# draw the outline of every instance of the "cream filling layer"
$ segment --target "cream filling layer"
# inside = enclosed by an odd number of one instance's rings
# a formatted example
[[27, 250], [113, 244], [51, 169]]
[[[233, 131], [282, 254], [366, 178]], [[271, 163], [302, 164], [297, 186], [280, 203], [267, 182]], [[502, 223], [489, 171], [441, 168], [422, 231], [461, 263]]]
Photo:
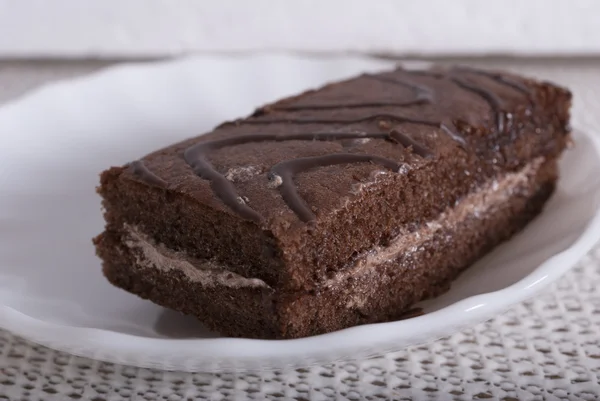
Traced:
[[438, 216], [435, 220], [428, 222], [417, 230], [412, 232], [406, 231], [402, 232], [393, 239], [388, 246], [376, 246], [361, 254], [353, 264], [347, 268], [339, 271], [323, 283], [325, 287], [332, 287], [339, 284], [352, 276], [358, 276], [369, 273], [373, 267], [396, 258], [401, 255], [406, 255], [423, 250], [422, 245], [431, 240], [438, 231], [448, 231], [468, 218], [483, 219], [515, 195], [528, 196], [535, 190], [528, 186], [528, 181], [535, 176], [543, 163], [545, 158], [540, 157], [527, 164], [517, 172], [506, 174], [499, 179], [491, 181], [482, 186], [476, 191], [469, 194], [457, 202], [454, 206], [447, 209]]
[[[482, 218], [517, 194], [527, 196], [528, 182], [536, 174], [543, 162], [544, 158], [538, 158], [528, 164], [518, 172], [506, 174], [498, 180], [492, 181], [466, 196], [442, 213], [434, 220], [427, 223], [418, 230], [411, 232], [402, 232], [393, 239], [387, 247], [375, 246], [365, 252], [349, 267], [336, 273], [333, 277], [322, 282], [325, 287], [332, 287], [346, 280], [350, 277], [366, 274], [375, 266], [390, 260], [394, 260], [401, 254], [405, 255], [419, 251], [421, 246], [432, 238], [439, 230], [448, 230], [468, 218]], [[182, 252], [176, 251], [154, 241], [137, 227], [125, 224], [124, 228], [127, 232], [126, 246], [134, 252], [137, 264], [142, 267], [158, 269], [164, 271], [179, 270], [191, 281], [197, 282], [206, 287], [223, 286], [233, 288], [256, 288], [273, 289], [259, 278], [247, 278], [228, 270], [227, 266], [208, 260], [195, 259]]]
[[199, 283], [205, 287], [223, 286], [233, 288], [259, 288], [272, 289], [269, 285], [257, 278], [247, 278], [226, 269], [221, 265], [209, 260], [203, 260], [192, 258], [182, 252], [175, 251], [162, 244], [157, 243], [140, 231], [137, 227], [126, 224], [124, 227], [128, 234], [125, 244], [130, 250], [135, 250], [134, 254], [138, 265], [144, 267], [167, 271], [177, 270], [183, 273], [190, 281]]

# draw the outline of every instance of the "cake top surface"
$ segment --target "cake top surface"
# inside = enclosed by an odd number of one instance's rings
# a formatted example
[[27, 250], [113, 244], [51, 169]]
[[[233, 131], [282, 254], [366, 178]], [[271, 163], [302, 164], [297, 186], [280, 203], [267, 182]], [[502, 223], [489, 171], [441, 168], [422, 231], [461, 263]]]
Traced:
[[393, 175], [404, 175], [443, 158], [480, 157], [498, 165], [510, 162], [502, 152], [503, 142], [514, 140], [523, 128], [522, 116], [536, 117], [534, 82], [511, 75], [456, 67], [448, 69], [437, 68], [425, 71], [396, 70], [375, 75], [367, 74], [303, 93], [260, 108], [250, 117], [222, 124], [210, 133], [190, 139], [155, 152], [132, 164], [127, 173], [129, 178], [185, 194], [206, 205], [264, 226], [301, 227], [316, 221], [341, 208], [354, 196], [380, 179]]

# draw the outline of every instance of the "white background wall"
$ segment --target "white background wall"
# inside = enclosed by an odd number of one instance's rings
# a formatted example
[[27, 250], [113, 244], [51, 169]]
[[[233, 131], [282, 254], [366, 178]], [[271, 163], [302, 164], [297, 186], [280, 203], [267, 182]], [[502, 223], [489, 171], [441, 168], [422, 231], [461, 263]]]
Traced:
[[0, 57], [150, 57], [176, 55], [194, 52], [229, 52], [267, 50], [284, 50], [318, 52], [361, 52], [409, 55], [475, 55], [482, 54], [553, 55], [600, 55], [600, 1], [592, 0], [287, 0], [0, 0]]

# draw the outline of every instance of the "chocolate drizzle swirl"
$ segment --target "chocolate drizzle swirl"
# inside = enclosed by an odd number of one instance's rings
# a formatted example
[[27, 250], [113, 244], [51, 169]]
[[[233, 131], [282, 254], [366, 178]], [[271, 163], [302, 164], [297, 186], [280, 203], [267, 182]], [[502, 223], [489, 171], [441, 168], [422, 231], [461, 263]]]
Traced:
[[[370, 138], [391, 140], [405, 147], [411, 147], [416, 154], [422, 157], [427, 157], [432, 154], [429, 150], [397, 130], [393, 130], [389, 133], [343, 133], [339, 132], [327, 133], [308, 133], [287, 135], [273, 134], [259, 134], [234, 137], [211, 141], [202, 142], [187, 148], [184, 152], [184, 159], [192, 168], [197, 175], [210, 181], [211, 187], [215, 193], [224, 203], [243, 217], [254, 222], [262, 222], [262, 217], [244, 202], [237, 193], [235, 186], [213, 167], [206, 157], [209, 152], [221, 148], [249, 143], [266, 142], [277, 142], [294, 140], [309, 141], [332, 141], [336, 140]], [[353, 156], [369, 157], [369, 161], [384, 160], [378, 156], [368, 155], [358, 155], [347, 153], [336, 154], [339, 160], [351, 160], [347, 163], [355, 162], [359, 159]], [[319, 167], [321, 162], [319, 157], [314, 158], [304, 158], [303, 167], [310, 160], [316, 161], [314, 167]], [[286, 202], [291, 206], [293, 202], [287, 196]], [[299, 196], [295, 203], [303, 203]], [[385, 159], [387, 164], [396, 162]], [[343, 164], [340, 162], [332, 164]]]
[[495, 116], [496, 122], [496, 128], [498, 132], [504, 132], [505, 115], [502, 109], [503, 107], [503, 103], [501, 99], [496, 95], [492, 92], [484, 88], [477, 86], [474, 84], [456, 77], [451, 77], [450, 80], [460, 87], [466, 90], [476, 94], [486, 100], [491, 107]]
[[[351, 119], [337, 118], [324, 119], [314, 118], [286, 118], [270, 119], [248, 120], [240, 120], [235, 123], [242, 125], [286, 124], [341, 124], [346, 125], [359, 123], [374, 120], [392, 120], [401, 123], [407, 123], [425, 125], [437, 128], [441, 128], [445, 126], [444, 124], [437, 121], [422, 120], [394, 114], [382, 113], [376, 113], [378, 114], [373, 114]], [[451, 128], [445, 127], [449, 130]]]
[[531, 90], [528, 86], [523, 83], [513, 79], [497, 73], [475, 69], [470, 67], [460, 66], [453, 69], [455, 71], [465, 72], [483, 76], [490, 78], [498, 83], [503, 84], [509, 86], [527, 96], [531, 95]]
[[307, 205], [299, 194], [293, 179], [295, 175], [301, 172], [320, 167], [343, 164], [371, 162], [382, 166], [397, 173], [401, 164], [389, 159], [378, 156], [365, 154], [335, 153], [322, 156], [299, 158], [281, 162], [272, 167], [270, 176], [272, 180], [277, 177], [281, 179], [280, 191], [283, 199], [302, 221], [309, 222], [315, 219], [315, 215]]
[[353, 119], [308, 119], [300, 118], [294, 119], [290, 118], [272, 119], [248, 120], [241, 120], [236, 122], [236, 124], [261, 125], [264, 124], [284, 124], [288, 123], [295, 124], [341, 124], [346, 125], [364, 122], [371, 120], [392, 120], [404, 124], [411, 124], [424, 125], [442, 129], [447, 134], [462, 147], [466, 147], [466, 141], [461, 135], [442, 122], [415, 119], [393, 114], [379, 113]]
[[[296, 140], [309, 141], [330, 141], [369, 138], [393, 141], [405, 148], [411, 148], [413, 153], [423, 158], [432, 157], [432, 152], [423, 145], [401, 132], [401, 124], [416, 124], [439, 128], [463, 147], [467, 146], [466, 140], [457, 132], [441, 121], [423, 120], [391, 113], [378, 113], [355, 118], [306, 118], [300, 117], [254, 118], [234, 121], [226, 124], [245, 125], [288, 124], [338, 124], [347, 125], [376, 120], [394, 121], [398, 125], [386, 133], [329, 132], [289, 134], [258, 134], [239, 136], [197, 143], [184, 151], [184, 159], [198, 176], [209, 181], [214, 193], [230, 208], [244, 218], [257, 223], [262, 222], [262, 216], [250, 207], [238, 194], [232, 182], [214, 168], [207, 158], [209, 152], [226, 147], [259, 142], [276, 142]], [[299, 194], [294, 182], [294, 175], [315, 168], [333, 165], [370, 162], [380, 165], [392, 171], [398, 171], [402, 163], [375, 155], [351, 153], [333, 153], [320, 156], [298, 158], [281, 162], [272, 167], [269, 178], [279, 189], [283, 199], [302, 221], [309, 222], [315, 219], [315, 215]], [[434, 71], [404, 71], [413, 76], [424, 76], [449, 80], [462, 89], [475, 94], [485, 100], [490, 106], [495, 116], [497, 132], [503, 132], [505, 123], [504, 104], [498, 96], [489, 90], [463, 77], [461, 73], [469, 73], [481, 75], [512, 88], [529, 96], [530, 90], [526, 85], [498, 74], [463, 67], [453, 69], [444, 74]], [[258, 110], [252, 117], [259, 117], [277, 111], [290, 112], [302, 110], [325, 110], [349, 108], [362, 108], [392, 106], [401, 107], [432, 103], [434, 98], [432, 89], [420, 83], [386, 75], [374, 75], [366, 74], [362, 77], [405, 87], [414, 91], [414, 99], [402, 102], [387, 101], [366, 103], [315, 104], [268, 107]]]
[[412, 148], [413, 152], [423, 158], [431, 157], [432, 155], [431, 151], [413, 139], [399, 131], [399, 127], [397, 127], [390, 131], [389, 135], [390, 139], [400, 144], [406, 148]]
[[531, 91], [529, 87], [523, 83], [497, 73], [490, 72], [462, 66], [460, 67], [455, 67], [449, 70], [449, 74], [445, 74], [433, 71], [412, 71], [416, 75], [427, 76], [440, 79], [448, 79], [463, 89], [477, 95], [485, 100], [490, 106], [495, 116], [496, 128], [499, 133], [503, 132], [505, 127], [505, 118], [504, 105], [502, 101], [496, 94], [489, 90], [472, 82], [463, 79], [456, 75], [462, 73], [468, 73], [486, 77], [498, 83], [509, 87], [529, 97], [531, 95]]
[[[403, 86], [412, 90], [415, 92], [415, 99], [411, 102], [407, 102], [407, 105], [414, 104], [432, 103], [434, 97], [432, 89], [425, 85], [423, 85], [413, 81], [405, 80], [399, 78], [382, 75], [364, 74], [363, 77], [369, 78], [375, 80], [386, 83], [391, 83], [397, 85]], [[401, 68], [395, 71], [403, 71]]]
[[[370, 102], [355, 104], [340, 103], [338, 104], [319, 104], [283, 106], [279, 106], [275, 108], [263, 108], [254, 113], [252, 117], [259, 117], [270, 111], [328, 110], [335, 109], [381, 107], [389, 106], [406, 107], [418, 104], [432, 103], [433, 95], [433, 90], [425, 85], [415, 82], [385, 75], [362, 74], [361, 78], [367, 78], [408, 88], [415, 92], [415, 99], [404, 102]], [[232, 123], [239, 124], [250, 124], [254, 125], [265, 124], [283, 124], [287, 123], [296, 124], [354, 124], [374, 120], [393, 120], [402, 123], [410, 123], [430, 126], [442, 129], [452, 139], [464, 147], [466, 146], [466, 141], [460, 134], [443, 122], [422, 120], [394, 114], [384, 113], [377, 113], [354, 119], [289, 118], [269, 119], [270, 118], [238, 120]], [[395, 71], [406, 71], [401, 68]], [[431, 73], [437, 76], [443, 76], [440, 74]]]
[[147, 183], [154, 186], [165, 188], [169, 185], [167, 182], [150, 171], [141, 160], [137, 160], [129, 164], [132, 168], [133, 174], [135, 175]]
[[[429, 87], [407, 80], [388, 76], [368, 74], [364, 74], [359, 78], [366, 78], [384, 83], [397, 85], [412, 90], [415, 94], [415, 98], [407, 101], [378, 101], [372, 102], [350, 103], [322, 104], [309, 104], [299, 105], [279, 106], [270, 110], [277, 111], [319, 110], [339, 109], [344, 108], [364, 108], [393, 106], [398, 107], [406, 107], [428, 103], [431, 103], [433, 98], [433, 91]], [[264, 111], [260, 110], [255, 116], [259, 115]]]

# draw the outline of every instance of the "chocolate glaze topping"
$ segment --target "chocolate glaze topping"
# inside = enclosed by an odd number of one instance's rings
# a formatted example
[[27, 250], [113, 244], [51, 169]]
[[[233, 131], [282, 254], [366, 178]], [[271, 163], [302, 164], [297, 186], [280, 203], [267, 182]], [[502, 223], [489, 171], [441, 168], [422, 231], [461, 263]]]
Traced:
[[293, 180], [295, 174], [315, 168], [339, 164], [362, 163], [369, 162], [380, 165], [392, 171], [397, 172], [401, 165], [395, 161], [381, 157], [367, 154], [336, 153], [328, 155], [302, 158], [281, 162], [275, 165], [271, 170], [270, 179], [276, 179], [278, 176], [281, 180], [280, 191], [284, 200], [288, 205], [299, 217], [302, 221], [309, 222], [315, 219], [315, 215], [302, 199], [298, 192]]
[[[413, 105], [426, 103], [423, 101], [411, 101], [379, 101], [359, 103], [330, 104], [315, 104], [299, 105], [281, 106], [270, 110], [283, 111], [314, 110], [324, 110], [346, 108], [356, 108], [384, 107], [388, 106], [405, 107]], [[260, 112], [254, 115], [255, 116], [259, 116]]]
[[371, 79], [380, 81], [386, 83], [390, 83], [406, 87], [413, 90], [415, 93], [415, 99], [406, 105], [414, 104], [432, 103], [434, 97], [432, 89], [425, 85], [412, 81], [400, 79], [400, 78], [383, 75], [364, 74], [363, 76]]
[[529, 87], [524, 84], [523, 83], [500, 74], [476, 69], [464, 66], [462, 66], [453, 68], [454, 71], [462, 72], [466, 72], [487, 77], [501, 84], [509, 86], [525, 95], [530, 95], [531, 91]]
[[132, 168], [133, 173], [142, 180], [147, 183], [151, 185], [160, 187], [165, 188], [169, 185], [167, 182], [150, 171], [141, 160], [137, 160], [129, 164]]
[[431, 88], [408, 80], [404, 80], [399, 78], [381, 75], [363, 74], [360, 78], [366, 78], [390, 84], [398, 85], [413, 90], [415, 94], [415, 98], [410, 100], [402, 101], [384, 101], [353, 103], [329, 104], [316, 104], [298, 105], [280, 106], [272, 110], [286, 111], [305, 110], [321, 110], [345, 108], [354, 108], [383, 107], [390, 106], [405, 107], [427, 103], [431, 103], [433, 99], [433, 92]]
[[432, 156], [431, 151], [411, 138], [404, 134], [400, 132], [400, 128], [398, 126], [389, 133], [390, 138], [401, 145], [406, 148], [412, 147], [413, 152], [420, 156], [424, 158]]
[[[235, 186], [213, 167], [211, 163], [205, 157], [211, 151], [225, 147], [251, 143], [271, 141], [276, 142], [294, 140], [323, 141], [369, 138], [386, 139], [400, 144], [405, 147], [412, 147], [414, 152], [422, 157], [429, 156], [432, 152], [397, 130], [393, 130], [389, 133], [316, 133], [285, 135], [248, 135], [204, 142], [191, 146], [184, 151], [184, 158], [198, 176], [211, 181], [211, 186], [216, 195], [227, 205], [243, 217], [259, 223], [263, 218], [243, 202], [235, 190]], [[395, 162], [372, 155], [359, 155], [342, 153], [331, 159], [314, 158], [296, 159], [302, 161], [303, 170], [322, 166], [323, 160], [327, 162], [336, 161], [330, 164], [345, 164], [341, 160], [347, 160], [345, 163], [385, 160], [388, 166]], [[304, 205], [302, 200], [296, 193], [296, 199], [292, 200], [293, 194], [288, 191], [284, 199], [293, 210], [297, 211], [302, 208], [293, 205]], [[283, 178], [288, 176], [285, 172], [285, 164], [279, 163], [280, 168], [284, 170], [284, 174], [279, 176]], [[312, 159], [315, 164], [311, 167], [307, 167]], [[297, 168], [293, 163], [290, 168]], [[292, 175], [299, 171], [293, 170]], [[307, 220], [312, 220], [313, 216]]]
[[496, 117], [496, 128], [499, 133], [504, 131], [505, 116], [503, 111], [502, 113], [503, 102], [497, 95], [490, 91], [484, 88], [475, 85], [465, 80], [455, 77], [449, 78], [456, 84], [462, 88], [466, 90], [476, 94], [480, 96], [488, 102], [492, 109]]
[[[375, 120], [394, 122], [395, 127], [387, 132], [366, 133], [346, 132], [283, 134], [259, 134], [245, 135], [197, 143], [184, 151], [184, 159], [198, 176], [209, 181], [215, 194], [225, 204], [244, 218], [258, 223], [262, 222], [262, 216], [252, 209], [238, 194], [233, 183], [215, 169], [207, 159], [207, 154], [217, 149], [249, 143], [299, 140], [304, 141], [332, 141], [368, 138], [388, 140], [410, 149], [421, 158], [428, 158], [432, 156], [431, 150], [402, 132], [402, 124], [417, 124], [441, 129], [463, 148], [467, 146], [465, 138], [452, 127], [443, 122], [414, 118], [391, 113], [376, 113], [354, 118], [287, 117], [273, 118], [253, 118], [226, 123], [238, 125], [289, 124], [353, 124]], [[414, 99], [403, 101], [390, 101], [354, 103], [293, 105], [259, 109], [252, 117], [260, 117], [274, 111], [321, 110], [330, 109], [381, 107], [385, 106], [408, 107], [419, 104], [431, 104], [434, 100], [433, 90], [424, 84], [414, 81], [415, 77], [424, 76], [439, 79], [447, 79], [462, 89], [475, 94], [485, 100], [490, 106], [495, 116], [495, 128], [500, 132], [504, 131], [505, 119], [502, 99], [490, 90], [476, 84], [463, 75], [472, 74], [484, 76], [496, 82], [512, 88], [523, 94], [530, 95], [530, 90], [525, 84], [499, 74], [462, 67], [452, 69], [444, 73], [433, 71], [401, 71], [414, 78], [410, 80], [388, 75], [374, 75], [366, 74], [361, 77], [410, 88], [414, 93]], [[275, 180], [284, 200], [300, 219], [306, 222], [313, 221], [316, 217], [300, 196], [294, 183], [294, 176], [303, 171], [330, 165], [371, 162], [382, 166], [392, 171], [398, 171], [400, 164], [395, 161], [375, 155], [350, 153], [335, 153], [327, 155], [294, 159], [281, 162], [271, 168], [270, 180]], [[141, 162], [134, 162], [134, 173], [155, 185], [166, 186], [164, 181], [147, 170]], [[389, 127], [382, 123], [381, 129]]]
[[502, 100], [492, 91], [456, 76], [461, 73], [469, 73], [486, 77], [496, 82], [512, 88], [529, 97], [531, 94], [531, 89], [524, 84], [508, 77], [495, 73], [476, 69], [468, 67], [453, 67], [447, 74], [431, 71], [424, 70], [420, 71], [412, 71], [416, 75], [427, 76], [440, 79], [448, 79], [463, 89], [476, 94], [484, 99], [490, 106], [495, 114], [496, 124], [496, 128], [499, 133], [504, 132], [505, 117]]
[[376, 113], [378, 114], [373, 114], [351, 119], [337, 119], [301, 118], [287, 118], [271, 119], [249, 120], [240, 120], [235, 123], [239, 125], [246, 124], [262, 125], [267, 124], [283, 123], [298, 124], [353, 124], [373, 120], [394, 120], [403, 123], [410, 123], [427, 125], [436, 127], [440, 127], [440, 123], [435, 121], [430, 121], [411, 118], [399, 115], [384, 113]]

